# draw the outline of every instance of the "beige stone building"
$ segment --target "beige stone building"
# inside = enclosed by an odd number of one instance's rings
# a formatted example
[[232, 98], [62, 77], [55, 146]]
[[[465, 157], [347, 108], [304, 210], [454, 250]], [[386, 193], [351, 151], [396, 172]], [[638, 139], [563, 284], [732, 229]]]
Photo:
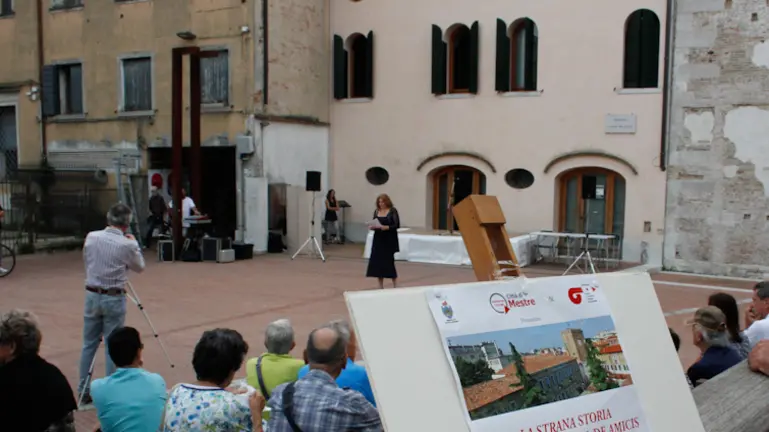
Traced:
[[[165, 191], [170, 167], [172, 48], [191, 46], [218, 53], [201, 60], [201, 141], [203, 148], [203, 195], [197, 206], [217, 215], [222, 229], [266, 248], [267, 189], [270, 182], [303, 187], [307, 170], [328, 171], [328, 52], [326, 6], [319, 0], [177, 0], [0, 0], [0, 137], [0, 173], [6, 188], [0, 191], [0, 204], [14, 214], [9, 173], [19, 168], [38, 168], [44, 161], [57, 172], [92, 173], [104, 189], [114, 189], [114, 160], [119, 154], [136, 155], [124, 167], [149, 182], [152, 174], [163, 177]], [[189, 82], [185, 63], [184, 100], [184, 145], [189, 147]]]

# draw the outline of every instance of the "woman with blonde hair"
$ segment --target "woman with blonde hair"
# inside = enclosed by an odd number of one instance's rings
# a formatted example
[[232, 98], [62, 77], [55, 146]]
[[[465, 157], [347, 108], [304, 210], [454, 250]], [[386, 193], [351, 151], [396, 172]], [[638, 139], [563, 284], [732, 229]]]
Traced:
[[388, 194], [380, 194], [376, 201], [376, 209], [373, 214], [373, 219], [369, 224], [369, 229], [374, 231], [372, 246], [366, 277], [377, 277], [380, 289], [384, 289], [384, 278], [392, 279], [393, 287], [397, 287], [397, 274], [394, 256], [399, 251], [398, 230], [400, 223], [398, 214]]

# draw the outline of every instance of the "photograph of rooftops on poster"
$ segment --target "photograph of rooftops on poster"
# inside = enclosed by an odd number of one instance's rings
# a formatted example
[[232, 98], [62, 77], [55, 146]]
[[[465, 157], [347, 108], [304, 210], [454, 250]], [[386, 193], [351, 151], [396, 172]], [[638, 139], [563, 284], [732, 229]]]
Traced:
[[461, 385], [468, 412], [472, 421], [570, 399], [589, 394], [613, 389], [633, 384], [628, 367], [619, 342], [611, 316], [607, 315], [582, 320], [509, 330], [457, 336], [446, 339], [448, 350]]

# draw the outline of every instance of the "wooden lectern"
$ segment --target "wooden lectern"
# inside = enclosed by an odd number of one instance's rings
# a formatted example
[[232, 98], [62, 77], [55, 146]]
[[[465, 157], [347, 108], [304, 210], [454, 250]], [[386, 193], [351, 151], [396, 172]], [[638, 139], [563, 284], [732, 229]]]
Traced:
[[453, 207], [453, 214], [460, 231], [478, 281], [498, 280], [504, 277], [517, 277], [522, 276], [517, 260], [505, 228], [506, 221], [496, 196], [478, 195], [470, 195]]

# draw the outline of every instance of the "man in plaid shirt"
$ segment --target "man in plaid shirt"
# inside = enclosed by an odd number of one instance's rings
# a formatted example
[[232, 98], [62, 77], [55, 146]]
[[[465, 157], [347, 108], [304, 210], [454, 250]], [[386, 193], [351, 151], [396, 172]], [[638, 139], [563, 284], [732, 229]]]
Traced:
[[271, 409], [267, 430], [271, 432], [327, 432], [331, 431], [380, 432], [384, 430], [377, 409], [358, 391], [339, 388], [335, 381], [347, 363], [346, 341], [341, 333], [333, 326], [326, 326], [315, 330], [309, 336], [307, 346], [307, 356], [310, 372], [296, 382], [278, 386], [274, 391], [268, 403]]

